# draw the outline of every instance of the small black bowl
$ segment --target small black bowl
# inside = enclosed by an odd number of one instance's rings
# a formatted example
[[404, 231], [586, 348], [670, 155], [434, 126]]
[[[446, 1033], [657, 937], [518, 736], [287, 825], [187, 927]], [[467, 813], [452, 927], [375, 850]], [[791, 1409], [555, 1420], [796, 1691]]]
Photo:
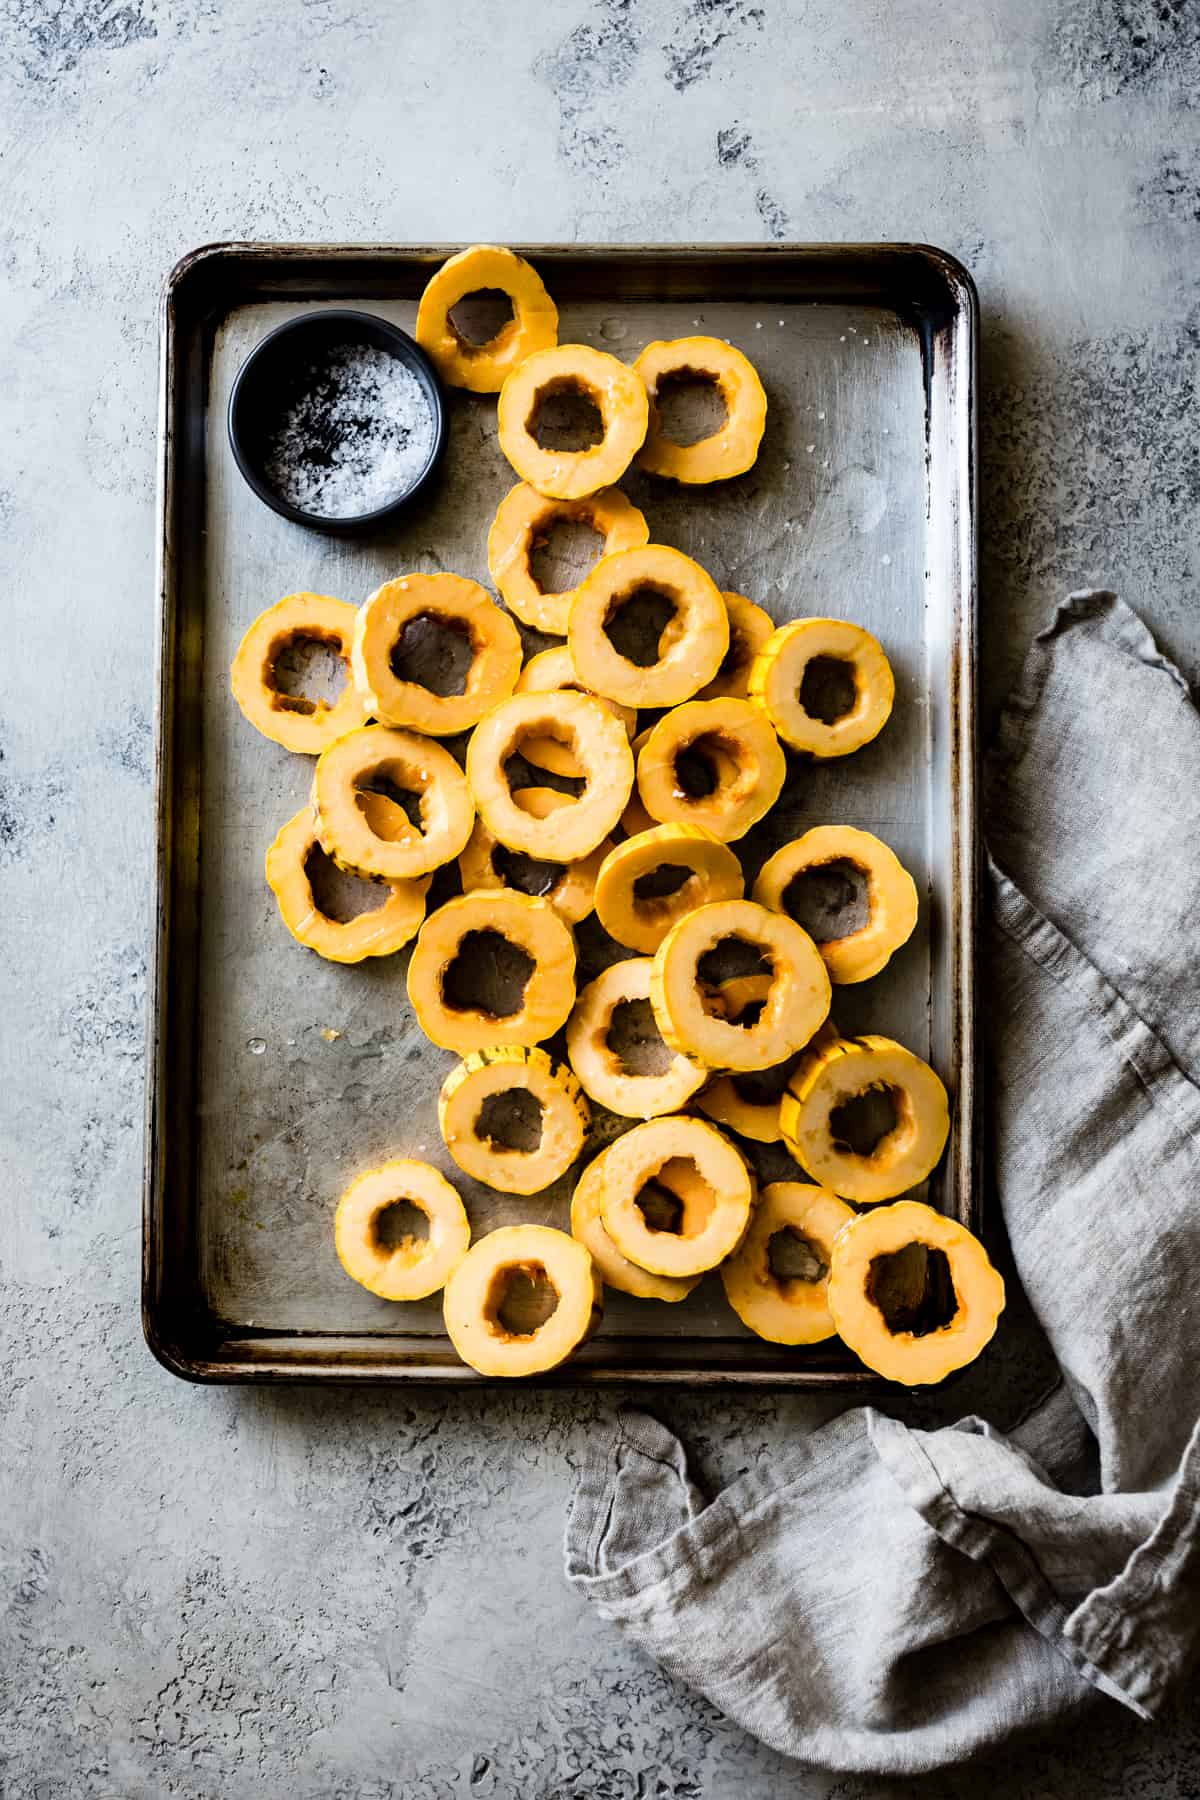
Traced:
[[[265, 504], [292, 522], [329, 533], [355, 532], [383, 521], [412, 500], [429, 481], [443, 453], [446, 433], [445, 412], [440, 384], [434, 366], [417, 344], [400, 328], [375, 315], [344, 309], [317, 309], [281, 324], [260, 341], [246, 358], [233, 383], [228, 406], [228, 432], [234, 458], [245, 481]], [[333, 517], [310, 512], [289, 502], [267, 480], [265, 470], [272, 434], [297, 390], [298, 378], [306, 366], [317, 365], [335, 349], [359, 346], [377, 347], [400, 360], [416, 378], [429, 405], [434, 430], [429, 456], [416, 478], [384, 504], [363, 514]]]

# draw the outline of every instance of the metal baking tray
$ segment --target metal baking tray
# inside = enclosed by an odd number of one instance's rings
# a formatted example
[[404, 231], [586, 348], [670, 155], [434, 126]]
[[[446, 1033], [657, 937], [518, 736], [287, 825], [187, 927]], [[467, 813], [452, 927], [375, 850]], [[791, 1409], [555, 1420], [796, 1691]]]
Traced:
[[[392, 1306], [348, 1281], [333, 1252], [334, 1203], [355, 1173], [390, 1154], [418, 1154], [443, 1167], [463, 1192], [477, 1233], [519, 1219], [566, 1223], [569, 1180], [532, 1199], [497, 1195], [466, 1180], [447, 1159], [436, 1125], [435, 1096], [452, 1057], [426, 1043], [405, 1001], [406, 953], [348, 968], [321, 961], [287, 936], [262, 875], [265, 846], [306, 797], [313, 765], [259, 738], [231, 702], [227, 669], [244, 626], [283, 593], [303, 587], [359, 601], [388, 575], [444, 567], [487, 581], [484, 538], [496, 504], [514, 480], [496, 445], [493, 400], [452, 392], [448, 449], [440, 477], [401, 521], [362, 539], [318, 536], [273, 515], [235, 470], [224, 431], [228, 389], [243, 357], [267, 330], [306, 306], [363, 306], [412, 329], [419, 292], [448, 249], [227, 243], [196, 250], [167, 279], [162, 318], [157, 785], [158, 858], [149, 1011], [143, 1298], [146, 1338], [164, 1365], [189, 1379], [479, 1380], [456, 1361], [436, 1301]], [[881, 976], [835, 992], [835, 1015], [843, 1031], [883, 1030], [933, 1062], [952, 1090], [955, 1127], [929, 1196], [941, 1209], [977, 1228], [980, 1208], [973, 946], [977, 885], [975, 746], [975, 388], [977, 304], [969, 275], [950, 255], [921, 245], [693, 247], [526, 247], [562, 311], [562, 340], [594, 343], [630, 360], [648, 340], [705, 332], [742, 345], [761, 372], [771, 405], [760, 458], [748, 475], [698, 492], [634, 475], [625, 482], [658, 540], [677, 545], [782, 621], [809, 612], [848, 617], [880, 636], [897, 672], [895, 714], [877, 742], [839, 763], [794, 765], [781, 806], [740, 848], [756, 860], [813, 822], [850, 822], [878, 832], [913, 870], [923, 899], [918, 933]], [[553, 1380], [564, 1383], [750, 1383], [853, 1391], [872, 1380], [838, 1341], [801, 1351], [770, 1346], [744, 1331], [712, 1275], [683, 1304], [659, 1305], [608, 1292], [603, 1328]], [[581, 978], [618, 954], [593, 922], [580, 930]], [[763, 1178], [792, 1170], [782, 1147], [750, 1147]], [[602, 1117], [599, 1139], [620, 1127]]]

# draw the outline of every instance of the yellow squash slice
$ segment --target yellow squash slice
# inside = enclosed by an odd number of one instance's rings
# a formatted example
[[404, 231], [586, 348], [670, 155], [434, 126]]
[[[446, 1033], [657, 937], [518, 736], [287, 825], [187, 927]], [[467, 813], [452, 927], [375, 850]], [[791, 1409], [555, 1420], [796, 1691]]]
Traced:
[[743, 875], [736, 855], [709, 833], [691, 826], [662, 824], [628, 838], [605, 856], [596, 882], [595, 905], [602, 926], [618, 943], [651, 955], [674, 924], [704, 904], [743, 897]]
[[[890, 717], [894, 698], [894, 678], [889, 661], [877, 639], [859, 626], [840, 620], [808, 617], [777, 628], [754, 660], [749, 679], [749, 696], [763, 708], [780, 738], [791, 747], [823, 760], [850, 754], [876, 737]], [[821, 716], [822, 709], [833, 714], [828, 720]]]
[[[644, 1119], [679, 1110], [704, 1082], [708, 1072], [662, 1044], [649, 1002], [651, 959], [643, 956], [611, 965], [581, 991], [567, 1027], [567, 1052], [572, 1067], [590, 1098], [620, 1116]], [[628, 1049], [640, 1044], [657, 1051], [662, 1067], [656, 1073], [639, 1073], [622, 1057], [620, 1041], [623, 1035]]]
[[740, 838], [765, 816], [778, 798], [786, 775], [786, 759], [773, 728], [760, 709], [743, 699], [728, 698], [683, 704], [664, 715], [652, 729], [637, 762], [637, 787], [646, 811], [661, 822], [699, 826], [726, 843]]
[[764, 609], [737, 593], [727, 592], [723, 594], [729, 621], [729, 647], [714, 679], [698, 692], [696, 699], [747, 698], [750, 671], [756, 657], [774, 631], [774, 622]]
[[[684, 484], [704, 484], [740, 475], [754, 465], [765, 426], [767, 399], [757, 372], [743, 352], [715, 337], [694, 336], [648, 344], [633, 365], [644, 381], [650, 399], [650, 418], [644, 446], [637, 457], [639, 466], [651, 474], [664, 476]], [[710, 435], [688, 445], [679, 444], [664, 434], [658, 403], [662, 385], [686, 375], [707, 378], [718, 390], [725, 407], [725, 422]]]
[[[327, 853], [344, 869], [385, 880], [410, 878], [426, 874], [459, 856], [469, 839], [474, 821], [474, 807], [467, 781], [453, 757], [438, 744], [417, 734], [382, 726], [367, 726], [346, 734], [321, 754], [314, 775], [313, 800], [320, 840]], [[371, 824], [380, 814], [374, 809], [369, 818], [362, 802], [372, 784], [388, 783], [419, 796], [420, 831], [381, 836]], [[402, 810], [393, 801], [390, 817]]]
[[[797, 918], [815, 939], [834, 983], [846, 985], [861, 982], [880, 972], [895, 951], [910, 938], [919, 917], [916, 884], [891, 849], [871, 833], [848, 826], [823, 826], [812, 829], [774, 853], [763, 866], [754, 886], [753, 899], [771, 909]], [[866, 918], [860, 927], [835, 936], [837, 914], [854, 896], [856, 874], [865, 886]]]
[[[498, 393], [506, 377], [530, 355], [556, 344], [558, 325], [558, 312], [536, 270], [525, 260], [506, 248], [477, 244], [449, 258], [431, 278], [421, 297], [415, 328], [416, 340], [431, 358], [446, 383], [480, 393]], [[512, 316], [495, 336], [483, 344], [472, 344], [455, 330], [449, 314], [466, 296], [493, 291], [503, 292], [511, 302]]]
[[673, 1303], [686, 1299], [701, 1278], [697, 1275], [683, 1278], [656, 1275], [642, 1269], [619, 1252], [604, 1226], [601, 1214], [604, 1162], [608, 1152], [604, 1150], [590, 1162], [579, 1179], [572, 1198], [570, 1219], [572, 1235], [587, 1248], [605, 1284], [632, 1296]]
[[[721, 1267], [720, 1274], [730, 1305], [748, 1328], [767, 1341], [788, 1345], [816, 1344], [837, 1334], [827, 1297], [834, 1238], [856, 1215], [841, 1199], [821, 1187], [781, 1181], [762, 1188], [749, 1229], [740, 1247]], [[782, 1238], [790, 1254], [787, 1264], [777, 1258], [776, 1247]]]
[[[601, 558], [576, 590], [568, 621], [568, 646], [577, 677], [586, 689], [633, 707], [667, 707], [689, 698], [715, 677], [729, 646], [729, 618], [722, 595], [705, 569], [681, 552], [664, 545], [649, 544]], [[647, 597], [670, 609], [657, 639], [657, 659], [644, 667], [622, 652], [610, 634], [628, 604]]]
[[[562, 645], [534, 655], [525, 666], [516, 685], [516, 692], [552, 693], [565, 690], [586, 692], [577, 680], [567, 647]], [[568, 746], [552, 738], [529, 739], [522, 745], [522, 753], [528, 763], [561, 776], [581, 778], [584, 772]], [[628, 739], [634, 737], [637, 724], [636, 711], [606, 698], [598, 697], [602, 706], [624, 725]]]
[[[674, 925], [655, 952], [650, 995], [661, 1034], [670, 1046], [714, 1069], [735, 1071], [766, 1070], [783, 1062], [810, 1041], [829, 1013], [832, 991], [824, 963], [810, 937], [791, 920], [745, 900], [728, 900], [703, 906]], [[705, 999], [712, 986], [704, 967], [711, 953], [730, 939], [748, 946], [767, 960], [771, 986], [753, 1023], [734, 1023], [711, 1013]]]
[[[446, 902], [424, 922], [412, 954], [407, 975], [409, 997], [420, 1026], [433, 1043], [464, 1056], [496, 1044], [532, 1046], [549, 1037], [565, 1023], [575, 999], [575, 945], [570, 929], [546, 901], [507, 890], [470, 892]], [[491, 995], [485, 989], [489, 952], [518, 963], [525, 982], [515, 1011], [492, 1010], [507, 999], [499, 983]]]
[[524, 624], [549, 635], [565, 636], [574, 588], [555, 593], [543, 592], [530, 566], [535, 552], [547, 541], [556, 525], [573, 523], [588, 527], [604, 538], [603, 556], [647, 543], [650, 531], [643, 515], [619, 488], [611, 487], [577, 500], [550, 499], [525, 483], [519, 483], [501, 502], [489, 533], [487, 549], [489, 573], [505, 603]]
[[[383, 583], [359, 609], [351, 656], [355, 684], [367, 710], [385, 724], [417, 730], [435, 736], [449, 736], [472, 728], [486, 711], [512, 692], [521, 669], [522, 647], [516, 626], [478, 583], [451, 573], [411, 574]], [[440, 695], [419, 681], [400, 678], [392, 664], [408, 628], [426, 623], [439, 625], [466, 639], [472, 656], [462, 693]]]
[[349, 667], [356, 612], [348, 603], [322, 595], [299, 591], [284, 598], [260, 614], [244, 634], [231, 667], [231, 685], [234, 697], [246, 718], [265, 736], [291, 751], [317, 756], [342, 734], [366, 723], [371, 711], [350, 680], [334, 705], [284, 693], [276, 686], [276, 666], [286, 650], [301, 640], [327, 644]]
[[[335, 1215], [335, 1248], [344, 1269], [351, 1278], [383, 1299], [408, 1302], [426, 1297], [441, 1289], [467, 1252], [471, 1234], [467, 1215], [457, 1190], [431, 1164], [398, 1158], [360, 1176], [342, 1196]], [[382, 1215], [402, 1201], [426, 1215], [429, 1236], [421, 1240], [409, 1233], [394, 1245], [383, 1243], [379, 1230]]]
[[[646, 389], [636, 372], [609, 354], [584, 345], [560, 345], [533, 353], [505, 379], [498, 403], [497, 419], [500, 448], [519, 477], [545, 497], [576, 500], [595, 494], [620, 480], [645, 438], [648, 416]], [[561, 394], [582, 394], [592, 401], [599, 412], [602, 428], [601, 441], [585, 449], [556, 449], [544, 447], [538, 441], [538, 416], [543, 402]]]
[[[312, 807], [305, 807], [282, 827], [266, 854], [265, 873], [285, 925], [295, 940], [330, 961], [347, 964], [393, 953], [413, 938], [425, 917], [425, 899], [430, 876], [380, 883], [380, 906], [343, 922], [327, 917], [316, 903], [307, 865], [319, 842]], [[406, 827], [409, 822], [398, 807]]]
[[[580, 1153], [590, 1121], [590, 1110], [575, 1076], [540, 1049], [503, 1044], [471, 1055], [447, 1075], [438, 1098], [438, 1119], [445, 1145], [457, 1165], [467, 1174], [501, 1192], [527, 1195], [540, 1192], [564, 1174]], [[532, 1098], [532, 1117], [512, 1113], [512, 1096], [519, 1094]], [[511, 1107], [507, 1127], [504, 1116], [505, 1101]]]
[[[467, 776], [479, 814], [494, 837], [510, 848], [544, 861], [572, 862], [589, 856], [615, 827], [629, 799], [633, 776], [633, 758], [625, 728], [593, 695], [568, 690], [549, 694], [517, 693], [490, 712], [475, 730], [467, 751]], [[515, 798], [506, 774], [506, 762], [528, 742], [551, 737], [565, 744], [576, 759], [587, 786], [567, 805], [539, 818], [526, 811]]]
[[[476, 1241], [445, 1287], [444, 1308], [445, 1327], [460, 1358], [484, 1376], [509, 1378], [539, 1374], [560, 1365], [599, 1326], [603, 1303], [602, 1281], [585, 1246], [567, 1233], [540, 1225], [505, 1226]], [[552, 1314], [529, 1330], [511, 1329], [502, 1317], [513, 1276], [550, 1284], [557, 1298]]]
[[[838, 1040], [803, 1060], [793, 1073], [781, 1102], [780, 1123], [788, 1148], [815, 1181], [860, 1204], [875, 1204], [905, 1192], [924, 1181], [939, 1161], [949, 1133], [949, 1102], [945, 1086], [929, 1065], [895, 1041], [878, 1035]], [[873, 1096], [887, 1096], [893, 1121], [868, 1151], [856, 1151], [845, 1134], [853, 1132], [853, 1113]]]
[[909, 1385], [933, 1384], [976, 1358], [992, 1337], [1005, 1304], [1005, 1284], [980, 1242], [962, 1225], [919, 1202], [902, 1201], [856, 1216], [839, 1231], [833, 1243], [827, 1301], [837, 1332], [865, 1365], [886, 1378]]
[[738, 1150], [711, 1123], [677, 1115], [649, 1120], [632, 1128], [606, 1149], [602, 1177], [601, 1212], [605, 1228], [621, 1255], [652, 1273], [684, 1279], [714, 1267], [735, 1250], [748, 1227], [755, 1196], [754, 1176]]
[[[596, 883], [601, 866], [612, 845], [607, 838], [589, 856], [573, 862], [539, 861], [502, 845], [481, 818], [477, 820], [470, 840], [458, 861], [464, 890], [509, 888], [545, 899], [568, 925], [578, 923], [593, 910]], [[513, 790], [514, 804], [535, 818], [545, 818], [573, 803], [570, 796], [552, 788], [530, 787]]]

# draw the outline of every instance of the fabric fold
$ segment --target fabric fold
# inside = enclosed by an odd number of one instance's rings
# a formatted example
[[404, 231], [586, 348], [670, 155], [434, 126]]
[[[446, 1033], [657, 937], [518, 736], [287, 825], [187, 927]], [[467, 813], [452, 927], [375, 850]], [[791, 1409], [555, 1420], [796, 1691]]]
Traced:
[[955, 1761], [1108, 1696], [1148, 1719], [1189, 1662], [1200, 1617], [1200, 1386], [1194, 1374], [1200, 1307], [1200, 976], [1190, 927], [1200, 831], [1200, 721], [1182, 679], [1129, 608], [1107, 592], [1072, 595], [1034, 644], [988, 760], [991, 923], [980, 954], [989, 984], [999, 1200], [1018, 1273], [1062, 1369], [1063, 1382], [1007, 1437], [979, 1418], [924, 1432], [867, 1407], [852, 1410], [705, 1504], [674, 1434], [644, 1415], [625, 1412], [585, 1462], [567, 1529], [567, 1578], [650, 1654], [777, 1750], [830, 1769], [913, 1775]]

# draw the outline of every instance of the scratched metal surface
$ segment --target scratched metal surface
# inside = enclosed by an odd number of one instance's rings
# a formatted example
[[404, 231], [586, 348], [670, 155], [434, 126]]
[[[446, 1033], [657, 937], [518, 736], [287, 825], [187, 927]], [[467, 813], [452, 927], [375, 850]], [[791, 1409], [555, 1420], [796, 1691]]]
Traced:
[[[434, 1373], [447, 1365], [437, 1299], [400, 1308], [371, 1296], [344, 1276], [333, 1252], [331, 1220], [338, 1195], [359, 1171], [398, 1153], [428, 1158], [462, 1191], [477, 1235], [509, 1221], [566, 1224], [570, 1177], [535, 1198], [499, 1195], [469, 1180], [449, 1160], [436, 1125], [436, 1093], [455, 1057], [427, 1043], [405, 999], [406, 953], [348, 968], [326, 963], [290, 940], [263, 879], [263, 854], [277, 828], [305, 802], [313, 765], [261, 739], [232, 704], [226, 672], [242, 632], [257, 612], [290, 590], [308, 588], [358, 602], [382, 580], [405, 571], [449, 569], [486, 581], [485, 537], [497, 503], [515, 479], [496, 445], [494, 400], [451, 392], [444, 475], [421, 510], [365, 540], [328, 537], [299, 529], [264, 509], [238, 475], [223, 430], [229, 387], [246, 353], [263, 334], [311, 300], [285, 298], [234, 305], [214, 322], [201, 419], [167, 421], [205, 479], [190, 541], [171, 540], [171, 557], [191, 570], [176, 594], [198, 739], [187, 757], [196, 802], [198, 943], [178, 954], [194, 957], [195, 1135], [175, 1178], [195, 1182], [169, 1256], [192, 1263], [192, 1308], [254, 1364], [256, 1346], [293, 1339], [289, 1357], [333, 1373], [367, 1349], [378, 1373]], [[951, 695], [961, 696], [964, 590], [944, 559], [964, 503], [959, 470], [927, 465], [927, 398], [918, 333], [888, 306], [860, 301], [614, 300], [602, 291], [565, 301], [560, 335], [631, 358], [652, 338], [710, 332], [743, 347], [761, 372], [771, 404], [761, 456], [749, 476], [696, 493], [631, 474], [624, 485], [649, 519], [652, 539], [677, 545], [781, 621], [812, 612], [853, 619], [879, 635], [897, 672], [896, 710], [880, 739], [853, 757], [825, 765], [793, 763], [783, 800], [742, 845], [748, 884], [764, 855], [814, 822], [847, 822], [879, 833], [913, 872], [923, 901], [916, 935], [875, 981], [834, 992], [840, 1026], [895, 1035], [962, 1087], [963, 999], [954, 963], [962, 944], [962, 761], [955, 751]], [[713, 1275], [685, 1303], [667, 1308], [608, 1292], [602, 1335], [585, 1351], [582, 1372], [722, 1371], [805, 1381], [856, 1379], [841, 1351], [769, 1351], [740, 1327]], [[413, 328], [415, 301], [345, 288], [335, 295]], [[579, 932], [580, 980], [619, 954], [592, 919]], [[933, 1179], [939, 1202], [967, 1217], [961, 1157]], [[750, 1147], [766, 1179], [794, 1172], [783, 1149]], [[623, 1126], [598, 1115], [596, 1143]]]

